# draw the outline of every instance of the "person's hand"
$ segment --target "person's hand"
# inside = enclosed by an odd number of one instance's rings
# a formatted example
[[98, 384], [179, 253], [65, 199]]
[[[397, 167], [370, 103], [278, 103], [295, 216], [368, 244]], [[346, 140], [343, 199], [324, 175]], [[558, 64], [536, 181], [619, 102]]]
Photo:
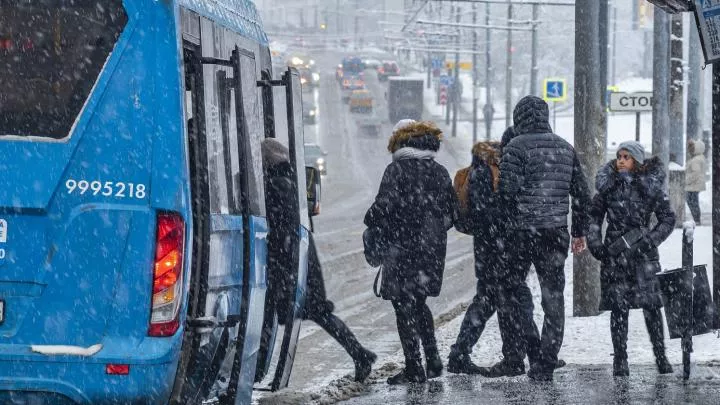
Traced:
[[573, 238], [571, 246], [571, 250], [573, 254], [578, 254], [584, 251], [587, 247], [586, 238], [584, 237], [581, 237], [577, 238]]

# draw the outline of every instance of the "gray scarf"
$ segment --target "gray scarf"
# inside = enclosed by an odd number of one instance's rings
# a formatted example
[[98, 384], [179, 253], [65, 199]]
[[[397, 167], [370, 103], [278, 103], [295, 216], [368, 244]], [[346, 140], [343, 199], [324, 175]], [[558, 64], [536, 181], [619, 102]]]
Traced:
[[424, 150], [408, 147], [404, 147], [399, 149], [393, 153], [393, 161], [405, 160], [410, 159], [434, 159], [438, 152], [428, 150]]

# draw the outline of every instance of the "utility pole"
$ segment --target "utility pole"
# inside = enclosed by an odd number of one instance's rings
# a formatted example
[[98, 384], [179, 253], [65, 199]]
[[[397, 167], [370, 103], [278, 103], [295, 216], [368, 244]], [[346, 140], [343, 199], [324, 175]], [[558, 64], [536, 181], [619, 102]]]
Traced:
[[[460, 29], [458, 28], [456, 35], [456, 47], [454, 73], [454, 93], [452, 106], [453, 110], [453, 118], [451, 132], [452, 137], [457, 137], [457, 131], [458, 109], [461, 102], [459, 74], [460, 56], [459, 52], [460, 46]], [[459, 5], [455, 5], [456, 17], [456, 23], [461, 23], [461, 9]]]
[[[487, 27], [486, 32], [486, 64], [485, 75], [486, 109], [488, 105], [492, 106], [492, 76], [491, 53], [491, 45], [492, 47], [491, 36], [492, 31], [490, 28], [490, 4], [486, 2], [486, 18], [485, 22]], [[492, 120], [486, 120], [485, 124], [486, 128], [486, 139], [488, 142], [491, 138], [492, 124], [493, 124]]]
[[612, 65], [611, 72], [612, 70], [611, 80], [611, 84], [614, 86], [617, 82], [617, 24], [618, 20], [617, 9], [617, 5], [614, 1], [613, 8], [613, 18], [612, 41]]
[[[598, 0], [600, 5], [599, 24], [599, 47], [600, 69], [600, 79], [601, 101], [604, 110], [606, 110], [606, 91], [608, 84], [608, 53], [609, 31], [609, 0]], [[607, 129], [607, 125], [605, 125], [606, 131]], [[607, 133], [605, 138], [607, 139]]]
[[712, 68], [712, 149], [711, 153], [712, 171], [712, 227], [713, 231], [712, 242], [714, 247], [713, 252], [713, 293], [715, 308], [715, 318], [714, 327], [720, 330], [720, 297], [720, 265], [720, 249], [716, 248], [720, 245], [720, 208], [720, 146], [720, 107], [720, 64], [714, 64]]
[[[597, 0], [575, 0], [575, 98], [574, 119], [575, 146], [583, 171], [588, 181], [591, 190], [594, 189], [595, 176], [604, 161], [606, 140], [606, 113], [602, 101], [605, 91], [601, 87], [600, 38], [603, 34], [600, 30], [601, 3]], [[594, 316], [598, 314], [600, 295], [600, 269], [599, 264], [587, 251], [574, 256], [573, 265], [573, 316]]]
[[653, 58], [653, 93], [654, 93], [652, 133], [652, 154], [659, 156], [665, 167], [669, 164], [669, 132], [670, 123], [668, 103], [669, 97], [669, 58], [670, 28], [668, 16], [665, 12], [658, 8], [654, 14], [654, 35]]
[[537, 96], [539, 95], [537, 88], [538, 84], [538, 71], [539, 69], [537, 60], [538, 40], [538, 35], [537, 31], [539, 14], [538, 13], [539, 9], [539, 5], [536, 3], [532, 3], [532, 38], [531, 61], [531, 69], [530, 90], [530, 94]]
[[702, 62], [700, 39], [697, 30], [690, 28], [689, 33], [688, 84], [687, 117], [687, 135], [688, 139], [700, 140], [701, 122], [701, 110], [700, 105], [702, 73], [700, 66]]
[[[478, 60], [477, 53], [473, 53], [472, 60], [473, 72], [472, 70], [473, 78], [473, 115], [472, 120], [473, 146], [477, 142], [478, 134], [477, 122], [478, 118], [478, 93], [477, 89], [478, 85], [478, 75], [477, 66]], [[473, 31], [473, 51], [477, 52], [478, 42], [478, 38], [477, 27]], [[477, 4], [473, 3], [472, 8], [472, 19], [473, 25], [477, 25]]]
[[[512, 94], [512, 65], [513, 61], [512, 54], [512, 31], [510, 28], [507, 32], [506, 68], [506, 100], [505, 111], [506, 115], [505, 120], [505, 127], [510, 127], [512, 120], [513, 105]], [[513, 7], [512, 0], [508, 0], [508, 7], [507, 11], [508, 19], [507, 25], [512, 28], [513, 12]]]
[[678, 13], [671, 16], [670, 62], [670, 122], [669, 145], [671, 157], [670, 161], [673, 161], [682, 166], [684, 164], [683, 119], [684, 100], [683, 99], [683, 82], [684, 78], [683, 73], [683, 15]]

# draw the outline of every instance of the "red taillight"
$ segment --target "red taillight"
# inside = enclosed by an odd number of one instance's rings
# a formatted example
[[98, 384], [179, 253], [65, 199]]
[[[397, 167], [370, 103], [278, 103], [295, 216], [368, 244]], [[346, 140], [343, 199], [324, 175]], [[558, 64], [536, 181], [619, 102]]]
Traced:
[[185, 224], [183, 219], [178, 213], [159, 213], [157, 218], [155, 262], [153, 270], [152, 307], [150, 324], [148, 334], [155, 337], [161, 337], [172, 336], [179, 328], [179, 310], [182, 299], [182, 273], [184, 253]]
[[130, 370], [130, 366], [126, 364], [106, 364], [106, 374], [113, 375], [128, 375]]

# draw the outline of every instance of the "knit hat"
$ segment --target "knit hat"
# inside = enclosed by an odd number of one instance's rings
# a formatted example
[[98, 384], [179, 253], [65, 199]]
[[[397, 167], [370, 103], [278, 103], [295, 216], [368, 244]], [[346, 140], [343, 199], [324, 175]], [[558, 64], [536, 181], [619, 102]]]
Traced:
[[261, 150], [263, 161], [263, 165], [266, 169], [269, 167], [279, 163], [290, 161], [288, 148], [275, 138], [267, 138], [262, 141]]
[[416, 121], [412, 119], [403, 119], [399, 121], [398, 121], [393, 128], [392, 133], [394, 134], [399, 130], [408, 126], [415, 123]]
[[619, 144], [618, 151], [622, 150], [626, 150], [639, 164], [643, 164], [645, 159], [645, 154], [644, 147], [639, 142], [635, 141], [626, 141]]
[[516, 105], [513, 112], [513, 119], [514, 129], [517, 134], [536, 134], [549, 133], [553, 132], [549, 122], [549, 108], [547, 103], [541, 98], [534, 96], [525, 96]]

